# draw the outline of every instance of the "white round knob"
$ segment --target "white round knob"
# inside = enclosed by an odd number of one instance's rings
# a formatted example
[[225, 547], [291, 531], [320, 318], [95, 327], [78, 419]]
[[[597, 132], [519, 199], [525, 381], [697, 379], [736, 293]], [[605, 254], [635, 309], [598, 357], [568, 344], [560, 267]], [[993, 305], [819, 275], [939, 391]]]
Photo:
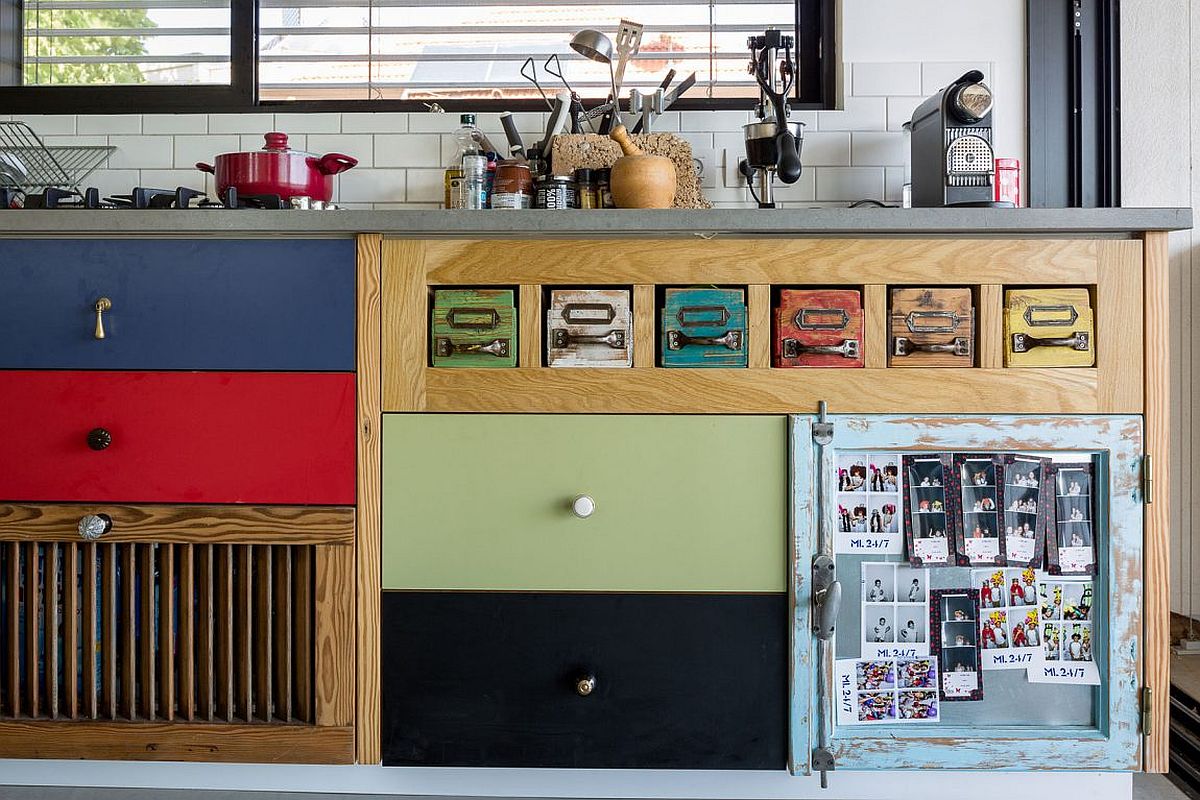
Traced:
[[572, 512], [581, 519], [590, 517], [595, 511], [596, 507], [596, 503], [590, 496], [584, 495], [578, 495], [572, 501]]

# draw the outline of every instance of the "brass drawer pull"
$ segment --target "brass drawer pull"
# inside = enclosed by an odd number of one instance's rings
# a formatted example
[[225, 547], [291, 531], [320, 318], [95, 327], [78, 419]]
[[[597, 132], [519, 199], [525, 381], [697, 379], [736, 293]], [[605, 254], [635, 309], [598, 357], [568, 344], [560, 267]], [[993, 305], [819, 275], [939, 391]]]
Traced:
[[[906, 317], [905, 324], [909, 331], [913, 333], [950, 333], [955, 331], [961, 322], [957, 313], [952, 311], [910, 311]], [[936, 324], [941, 320], [943, 324]]]
[[802, 355], [837, 355], [853, 359], [859, 357], [859, 342], [855, 339], [846, 339], [837, 345], [805, 345], [794, 339], [786, 338], [782, 340], [782, 354], [784, 358], [796, 358]]
[[97, 540], [112, 529], [113, 525], [112, 518], [105, 514], [87, 515], [79, 520], [77, 527], [78, 533], [83, 540], [90, 542]]
[[98, 340], [102, 340], [106, 338], [106, 333], [103, 322], [103, 313], [112, 309], [112, 303], [110, 299], [106, 297], [101, 297], [95, 302], [94, 307], [96, 315], [94, 333], [94, 338]]
[[843, 330], [847, 327], [849, 320], [849, 314], [843, 309], [804, 308], [797, 312], [794, 318], [795, 326], [802, 330]]
[[[1066, 326], [1073, 325], [1078, 318], [1078, 313], [1075, 307], [1071, 305], [1033, 305], [1026, 308], [1023, 314], [1026, 323], [1032, 327], [1059, 326]], [[1055, 315], [1062, 315], [1057, 317], [1041, 318], [1034, 319], [1036, 314]]]
[[1071, 336], [1063, 338], [1038, 338], [1025, 333], [1012, 333], [1012, 352], [1017, 353], [1025, 353], [1037, 347], [1066, 347], [1078, 351], [1088, 351], [1090, 347], [1090, 336], [1088, 332], [1078, 331]]
[[504, 358], [509, 355], [509, 339], [495, 339], [488, 341], [461, 343], [456, 343], [445, 337], [436, 337], [436, 354], [440, 357], [449, 357], [455, 354], [482, 353]]
[[458, 329], [485, 330], [496, 328], [500, 321], [500, 314], [496, 309], [485, 307], [455, 307], [448, 310], [446, 316], [447, 324], [452, 328]]
[[958, 356], [971, 356], [970, 341], [967, 337], [956, 337], [950, 342], [942, 344], [926, 344], [916, 343], [905, 337], [895, 337], [893, 355], [900, 357], [919, 352], [934, 353], [948, 353]]
[[556, 329], [551, 331], [551, 347], [556, 348], [564, 348], [574, 344], [602, 344], [614, 349], [623, 349], [626, 345], [625, 331], [619, 330], [611, 330], [604, 334], [585, 335], [581, 334], [573, 334], [564, 329]]
[[722, 326], [728, 323], [730, 317], [729, 310], [723, 306], [686, 306], [679, 309], [676, 315], [681, 327]]
[[575, 690], [578, 695], [582, 697], [586, 697], [590, 695], [595, 691], [596, 685], [596, 676], [588, 674], [577, 678], [575, 682]]
[[609, 325], [615, 317], [615, 311], [612, 305], [607, 303], [570, 303], [563, 306], [561, 314], [562, 318], [567, 324], [590, 325]]
[[721, 336], [713, 337], [692, 337], [679, 331], [671, 330], [667, 332], [667, 345], [669, 350], [678, 351], [689, 345], [712, 346], [721, 346], [734, 351], [740, 350], [742, 345], [742, 332], [737, 330], [730, 330]]

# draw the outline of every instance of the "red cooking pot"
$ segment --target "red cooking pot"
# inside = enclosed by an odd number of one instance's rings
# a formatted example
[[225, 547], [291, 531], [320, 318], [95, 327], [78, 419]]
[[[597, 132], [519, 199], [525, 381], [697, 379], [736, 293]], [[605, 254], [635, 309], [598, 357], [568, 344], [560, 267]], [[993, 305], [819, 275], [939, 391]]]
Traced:
[[336, 153], [319, 156], [289, 149], [287, 135], [278, 131], [265, 134], [265, 147], [258, 151], [224, 153], [214, 157], [215, 166], [197, 162], [196, 169], [215, 175], [218, 195], [222, 197], [230, 186], [234, 187], [239, 195], [278, 195], [286, 201], [294, 197], [307, 197], [313, 200], [330, 202], [333, 192], [333, 176], [358, 165], [357, 159]]

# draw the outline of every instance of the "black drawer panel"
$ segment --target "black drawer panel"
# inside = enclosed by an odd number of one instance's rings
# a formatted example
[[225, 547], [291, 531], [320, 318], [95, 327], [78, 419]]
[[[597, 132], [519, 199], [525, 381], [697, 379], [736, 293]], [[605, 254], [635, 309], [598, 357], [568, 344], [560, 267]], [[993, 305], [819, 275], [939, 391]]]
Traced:
[[[599, 768], [782, 769], [786, 766], [788, 624], [786, 595], [562, 594], [462, 592], [384, 592], [382, 606], [382, 732], [384, 765]], [[585, 697], [576, 690], [579, 678], [595, 676], [595, 689]]]

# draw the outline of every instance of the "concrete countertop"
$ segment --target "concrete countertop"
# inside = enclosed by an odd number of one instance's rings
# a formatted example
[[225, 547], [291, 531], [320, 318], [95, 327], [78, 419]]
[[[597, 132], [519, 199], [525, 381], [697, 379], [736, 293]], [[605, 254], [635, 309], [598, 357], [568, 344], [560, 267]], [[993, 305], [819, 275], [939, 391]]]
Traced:
[[1193, 211], [1187, 208], [1064, 209], [968, 209], [794, 208], [774, 210], [738, 209], [689, 210], [529, 211], [518, 212], [425, 210], [361, 211], [150, 210], [144, 211], [20, 210], [0, 211], [0, 236], [10, 235], [186, 235], [203, 234], [231, 236], [346, 236], [361, 232], [379, 233], [400, 238], [449, 237], [493, 237], [502, 238], [673, 237], [701, 235], [816, 237], [820, 236], [947, 235], [1112, 236], [1151, 231], [1190, 229]]

